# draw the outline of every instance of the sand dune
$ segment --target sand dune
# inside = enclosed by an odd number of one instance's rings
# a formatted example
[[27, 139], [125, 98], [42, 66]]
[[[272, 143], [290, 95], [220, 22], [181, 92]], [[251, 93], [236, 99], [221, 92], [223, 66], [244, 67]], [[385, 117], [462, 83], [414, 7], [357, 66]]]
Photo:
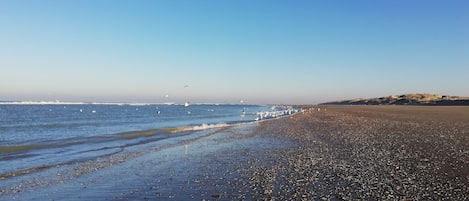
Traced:
[[469, 105], [469, 97], [451, 96], [446, 95], [430, 94], [406, 94], [402, 95], [396, 95], [377, 98], [367, 98], [369, 99], [361, 98], [357, 98], [355, 99], [338, 101], [323, 103], [323, 105]]

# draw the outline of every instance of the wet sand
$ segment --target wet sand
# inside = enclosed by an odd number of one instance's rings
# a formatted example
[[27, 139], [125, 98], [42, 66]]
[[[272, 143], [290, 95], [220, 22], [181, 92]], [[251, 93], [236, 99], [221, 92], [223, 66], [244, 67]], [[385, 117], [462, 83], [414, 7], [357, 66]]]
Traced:
[[178, 143], [165, 142], [149, 145], [143, 149], [127, 150], [120, 154], [49, 169], [32, 174], [0, 181], [4, 183], [0, 192], [0, 200], [209, 200], [350, 200], [355, 199], [378, 200], [469, 200], [469, 107], [378, 106], [321, 106], [319, 110], [308, 105], [304, 112], [288, 117], [256, 123], [208, 131]]

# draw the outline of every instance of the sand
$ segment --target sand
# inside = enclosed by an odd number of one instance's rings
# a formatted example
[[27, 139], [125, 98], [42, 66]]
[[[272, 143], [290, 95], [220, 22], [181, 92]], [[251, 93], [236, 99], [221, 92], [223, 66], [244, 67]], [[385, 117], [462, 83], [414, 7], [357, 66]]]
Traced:
[[149, 144], [144, 148], [126, 151], [121, 154], [49, 169], [30, 175], [9, 179], [10, 186], [0, 190], [0, 200], [214, 200], [352, 200], [356, 199], [377, 200], [469, 200], [469, 107], [383, 106], [320, 106], [320, 110], [308, 105], [303, 113], [278, 119], [220, 129], [199, 132], [196, 137], [190, 137], [182, 143]]
[[[257, 175], [261, 182], [251, 184], [269, 187], [260, 189], [253, 194], [253, 199], [296, 199], [309, 200], [313, 199], [338, 200], [364, 199], [371, 200], [468, 200], [469, 186], [469, 107], [371, 106], [329, 106], [307, 111], [292, 118], [279, 120], [283, 123], [274, 123], [279, 132], [269, 132], [273, 136], [296, 140], [300, 146], [295, 148], [276, 150], [273, 158], [281, 159], [267, 171], [254, 170], [252, 175]], [[267, 182], [262, 179], [271, 177], [267, 172], [273, 172], [274, 178]]]

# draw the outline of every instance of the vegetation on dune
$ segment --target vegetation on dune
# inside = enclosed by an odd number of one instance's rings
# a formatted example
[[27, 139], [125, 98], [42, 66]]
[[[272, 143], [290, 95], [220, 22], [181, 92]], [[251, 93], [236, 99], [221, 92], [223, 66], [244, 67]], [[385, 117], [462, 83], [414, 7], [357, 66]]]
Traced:
[[362, 98], [358, 98], [349, 100], [338, 101], [323, 103], [325, 105], [469, 105], [469, 97], [451, 96], [446, 95], [432, 94], [425, 93], [423, 94], [413, 94], [395, 95], [383, 97], [366, 99]]

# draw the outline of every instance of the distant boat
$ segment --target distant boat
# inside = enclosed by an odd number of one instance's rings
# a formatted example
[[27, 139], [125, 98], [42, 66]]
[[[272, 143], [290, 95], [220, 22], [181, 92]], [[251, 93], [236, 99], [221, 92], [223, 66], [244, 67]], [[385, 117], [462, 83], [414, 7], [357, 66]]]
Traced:
[[188, 107], [189, 106], [189, 102], [186, 101], [184, 104], [184, 107]]

